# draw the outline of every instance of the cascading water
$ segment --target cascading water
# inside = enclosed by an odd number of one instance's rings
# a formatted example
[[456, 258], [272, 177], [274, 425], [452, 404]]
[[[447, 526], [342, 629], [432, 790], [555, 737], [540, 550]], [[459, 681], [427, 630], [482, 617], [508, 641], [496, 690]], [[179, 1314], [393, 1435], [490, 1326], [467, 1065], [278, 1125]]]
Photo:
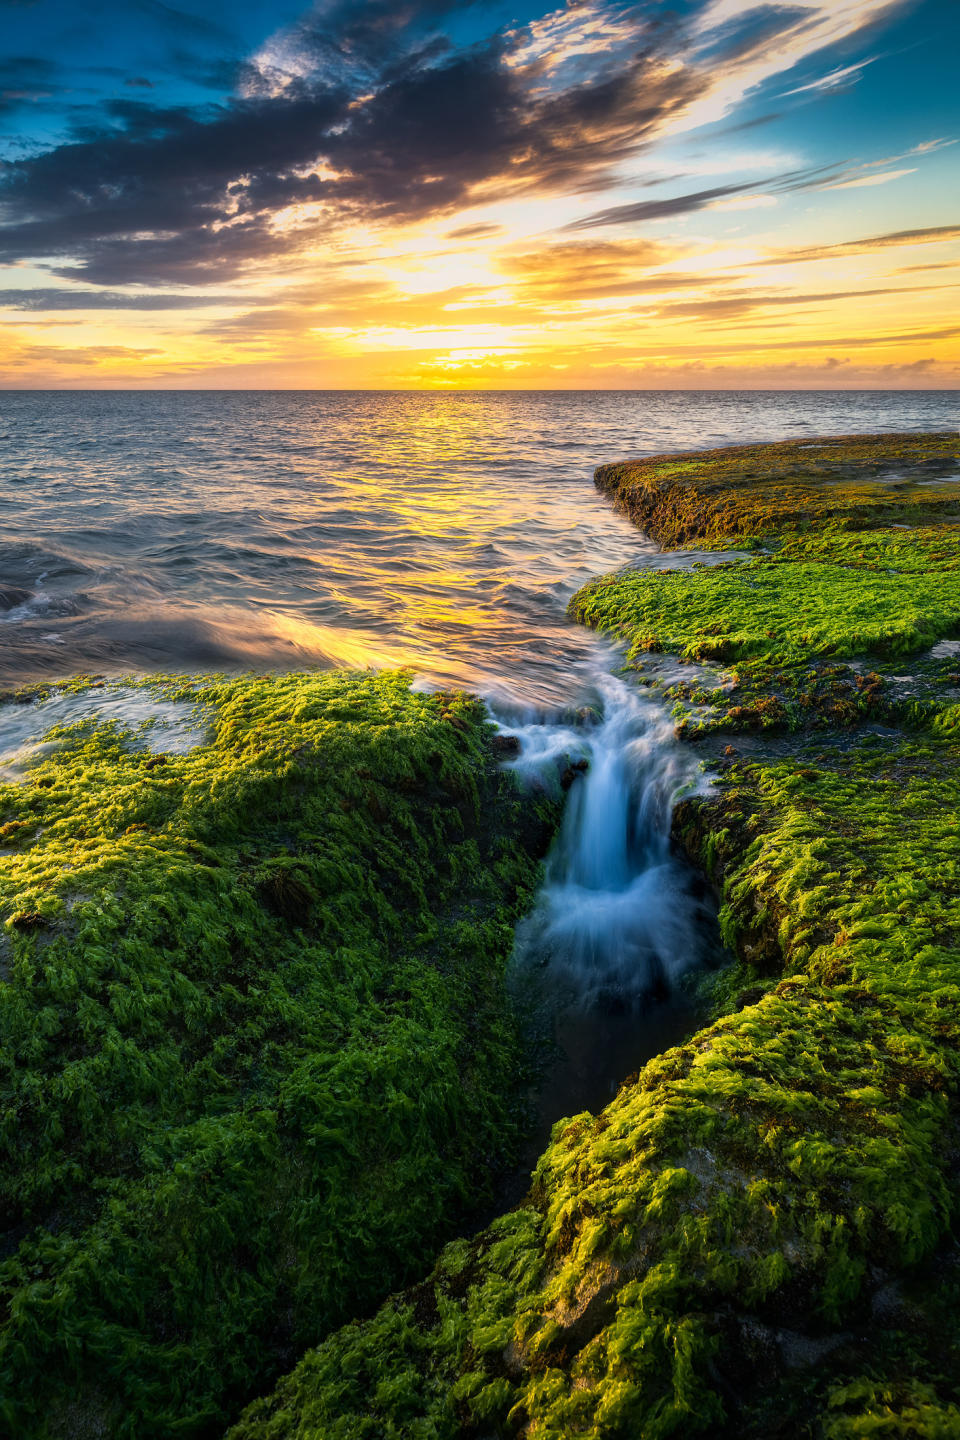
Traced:
[[614, 675], [598, 674], [592, 681], [597, 703], [583, 709], [574, 723], [544, 721], [501, 726], [519, 740], [520, 752], [511, 765], [534, 783], [549, 784], [566, 767], [571, 790], [562, 826], [547, 861], [545, 883], [533, 911], [518, 928], [512, 980], [517, 1004], [546, 1036], [554, 1054], [540, 1106], [545, 1123], [574, 1109], [604, 1105], [621, 1081], [647, 1059], [682, 1038], [692, 1019], [692, 1002], [678, 985], [682, 975], [709, 960], [715, 942], [706, 890], [689, 869], [671, 855], [669, 832], [673, 805], [679, 796], [704, 785], [693, 757], [673, 739], [673, 723], [662, 708]]

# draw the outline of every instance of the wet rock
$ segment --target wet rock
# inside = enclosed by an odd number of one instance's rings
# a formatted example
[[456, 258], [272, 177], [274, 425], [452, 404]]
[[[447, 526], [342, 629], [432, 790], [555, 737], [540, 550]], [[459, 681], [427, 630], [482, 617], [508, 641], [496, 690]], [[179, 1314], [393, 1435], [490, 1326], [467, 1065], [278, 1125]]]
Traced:
[[9, 610], [27, 602], [33, 596], [31, 591], [18, 587], [6, 585], [0, 585], [0, 611]]
[[577, 777], [589, 768], [589, 762], [583, 758], [566, 764], [560, 774], [560, 785], [564, 791], [569, 790]]
[[15, 913], [10, 919], [10, 925], [19, 931], [27, 932], [47, 927], [49, 923], [46, 917], [40, 913], [35, 911]]

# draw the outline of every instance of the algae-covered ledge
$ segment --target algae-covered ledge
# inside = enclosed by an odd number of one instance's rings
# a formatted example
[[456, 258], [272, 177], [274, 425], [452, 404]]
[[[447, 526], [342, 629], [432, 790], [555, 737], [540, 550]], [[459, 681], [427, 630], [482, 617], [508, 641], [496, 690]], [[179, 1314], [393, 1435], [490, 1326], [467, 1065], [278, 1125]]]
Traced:
[[396, 1296], [371, 1319], [332, 1334], [230, 1432], [232, 1440], [376, 1437], [649, 1440], [690, 1435], [818, 1440], [960, 1436], [960, 1254], [956, 1245], [960, 1002], [960, 674], [935, 642], [960, 633], [960, 442], [955, 435], [858, 437], [656, 459], [598, 471], [598, 484], [663, 543], [748, 547], [755, 557], [715, 571], [624, 572], [590, 583], [572, 602], [575, 615], [622, 638], [642, 680], [646, 657], [661, 650], [722, 660], [734, 682], [697, 696], [675, 691], [680, 732], [697, 739], [716, 776], [715, 794], [678, 807], [675, 837], [711, 873], [722, 900], [721, 922], [741, 961], [718, 993], [719, 1018], [684, 1045], [651, 1062], [602, 1113], [562, 1121], [538, 1166], [527, 1201], [474, 1239], [447, 1246], [427, 1280]]
[[439, 1244], [490, 1200], [490, 1177], [509, 1159], [516, 1134], [518, 1035], [502, 982], [516, 920], [528, 905], [560, 805], [547, 794], [524, 798], [500, 767], [484, 706], [462, 694], [416, 694], [406, 674], [335, 674], [107, 687], [96, 681], [6, 697], [12, 735], [60, 726], [20, 753], [0, 788], [0, 1024], [3, 1337], [0, 1341], [0, 1431], [27, 1440], [214, 1435], [320, 1335], [423, 1271]]

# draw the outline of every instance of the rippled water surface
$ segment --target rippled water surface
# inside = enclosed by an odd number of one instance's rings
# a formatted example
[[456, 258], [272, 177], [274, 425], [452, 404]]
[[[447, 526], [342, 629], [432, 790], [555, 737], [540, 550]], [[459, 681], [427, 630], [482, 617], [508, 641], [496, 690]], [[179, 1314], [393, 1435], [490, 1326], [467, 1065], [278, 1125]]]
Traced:
[[590, 481], [595, 465], [612, 459], [726, 443], [862, 430], [956, 427], [956, 396], [948, 393], [541, 392], [431, 395], [325, 392], [14, 392], [0, 396], [0, 679], [4, 683], [93, 669], [104, 672], [306, 667], [315, 664], [410, 664], [434, 682], [466, 684], [489, 695], [552, 703], [565, 700], [600, 654], [599, 642], [564, 619], [567, 599], [592, 574], [652, 557], [656, 550], [598, 495]]

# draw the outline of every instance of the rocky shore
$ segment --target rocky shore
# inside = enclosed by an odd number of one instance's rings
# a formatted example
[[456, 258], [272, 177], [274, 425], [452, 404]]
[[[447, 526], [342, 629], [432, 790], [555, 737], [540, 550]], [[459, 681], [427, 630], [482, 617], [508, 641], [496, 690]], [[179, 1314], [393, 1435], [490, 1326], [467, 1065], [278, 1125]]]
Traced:
[[[624, 639], [637, 677], [674, 701], [679, 733], [698, 745], [716, 780], [712, 794], [678, 807], [674, 836], [717, 886], [724, 932], [740, 959], [715, 982], [713, 1023], [630, 1078], [607, 1109], [559, 1122], [524, 1203], [474, 1238], [447, 1246], [429, 1278], [328, 1338], [230, 1432], [231, 1440], [482, 1437], [624, 1437], [710, 1436], [832, 1440], [960, 1436], [960, 1253], [956, 1245], [960, 1007], [960, 676], [952, 637], [960, 634], [960, 442], [955, 435], [858, 437], [672, 456], [600, 469], [596, 483], [663, 544], [746, 550], [750, 558], [712, 569], [620, 572], [589, 584], [571, 602], [575, 617]], [[663, 651], [686, 658], [692, 679], [660, 666]]]
[[[590, 582], [570, 602], [574, 617], [622, 641], [631, 679], [663, 699], [714, 783], [674, 811], [673, 840], [712, 881], [735, 964], [704, 978], [711, 1023], [628, 1078], [607, 1108], [559, 1121], [523, 1202], [468, 1240], [470, 1216], [481, 1213], [517, 1138], [519, 1042], [503, 982], [516, 919], [529, 908], [563, 793], [520, 796], [481, 705], [462, 694], [415, 694], [402, 673], [143, 683], [142, 693], [188, 717], [200, 743], [165, 743], [159, 720], [135, 728], [95, 713], [98, 680], [67, 687], [88, 709], [25, 753], [0, 786], [0, 1064], [3, 1068], [0, 1429], [27, 1440], [221, 1436], [234, 1440], [647, 1440], [706, 1435], [731, 1440], [949, 1440], [960, 1435], [960, 1248], [957, 1243], [960, 1035], [960, 437], [938, 434], [852, 437], [667, 456], [601, 468], [597, 486], [663, 546], [722, 552], [720, 565], [629, 569]], [[8, 705], [46, 700], [37, 690], [2, 697]]]

